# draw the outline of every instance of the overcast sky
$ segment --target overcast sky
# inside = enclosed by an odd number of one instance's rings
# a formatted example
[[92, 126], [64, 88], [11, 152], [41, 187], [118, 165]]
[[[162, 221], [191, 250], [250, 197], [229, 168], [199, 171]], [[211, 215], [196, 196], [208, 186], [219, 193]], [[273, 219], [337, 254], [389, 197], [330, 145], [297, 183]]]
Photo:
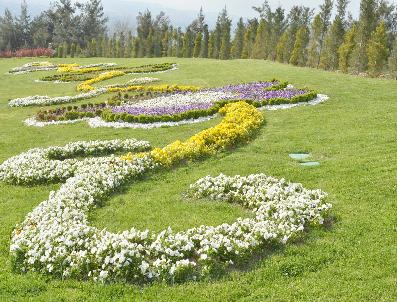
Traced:
[[[230, 14], [245, 17], [254, 16], [255, 14], [252, 9], [252, 6], [259, 6], [264, 2], [260, 0], [190, 0], [130, 0], [135, 2], [152, 3], [157, 3], [165, 6], [183, 10], [199, 10], [201, 6], [207, 12], [218, 12], [226, 5], [227, 8]], [[287, 10], [294, 5], [305, 5], [316, 9], [325, 0], [268, 0], [269, 4], [274, 8], [280, 5]], [[350, 0], [349, 10], [356, 16], [358, 12], [360, 0]], [[131, 1], [129, 0], [122, 0], [125, 1]]]

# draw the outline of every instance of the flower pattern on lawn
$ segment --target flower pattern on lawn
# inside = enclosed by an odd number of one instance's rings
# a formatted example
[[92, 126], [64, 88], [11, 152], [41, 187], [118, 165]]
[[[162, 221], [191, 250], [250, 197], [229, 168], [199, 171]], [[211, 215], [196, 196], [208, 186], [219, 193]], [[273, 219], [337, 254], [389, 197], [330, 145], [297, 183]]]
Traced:
[[[145, 151], [150, 145], [146, 142], [133, 140], [123, 141], [100, 141], [71, 143], [64, 147], [37, 148], [10, 159], [0, 165], [0, 179], [12, 183], [36, 184], [44, 182], [65, 181], [57, 191], [51, 192], [48, 199], [37, 206], [13, 232], [10, 249], [13, 256], [15, 267], [23, 271], [31, 270], [66, 278], [90, 279], [97, 281], [146, 282], [162, 280], [175, 282], [196, 279], [206, 275], [215, 269], [231, 265], [265, 244], [283, 244], [303, 231], [307, 225], [322, 222], [330, 206], [325, 200], [326, 194], [319, 190], [306, 190], [299, 184], [293, 184], [261, 174], [244, 177], [228, 177], [221, 175], [215, 178], [205, 177], [191, 186], [188, 195], [195, 198], [207, 197], [215, 201], [235, 202], [253, 211], [254, 218], [239, 218], [234, 223], [215, 226], [202, 226], [175, 233], [170, 228], [158, 233], [147, 230], [142, 231], [134, 228], [118, 233], [98, 229], [89, 225], [88, 212], [101, 200], [105, 199], [119, 187], [135, 180], [144, 173], [158, 169], [165, 169], [184, 162], [201, 158], [248, 141], [263, 124], [263, 114], [254, 107], [242, 101], [224, 105], [220, 112], [224, 117], [220, 124], [202, 131], [184, 142], [176, 141], [162, 148]], [[132, 151], [124, 156], [104, 156], [116, 151]], [[78, 160], [78, 156], [96, 155], [97, 157]]]

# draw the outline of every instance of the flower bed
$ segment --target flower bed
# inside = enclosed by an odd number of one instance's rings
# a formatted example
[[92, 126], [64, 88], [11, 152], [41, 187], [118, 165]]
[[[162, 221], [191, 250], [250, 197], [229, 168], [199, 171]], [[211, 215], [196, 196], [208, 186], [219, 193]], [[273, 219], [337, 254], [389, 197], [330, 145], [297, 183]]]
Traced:
[[126, 152], [130, 151], [134, 152], [145, 151], [151, 147], [148, 142], [131, 139], [122, 141], [121, 140], [77, 142], [71, 143], [63, 147], [35, 148], [7, 160], [0, 167], [0, 180], [14, 184], [23, 184], [34, 185], [42, 183], [55, 182], [64, 181], [74, 175], [76, 171], [83, 166], [95, 165], [99, 158], [88, 158], [81, 161], [76, 159], [76, 157], [89, 156], [97, 156], [111, 154], [117, 152]]
[[88, 213], [101, 200], [105, 199], [120, 186], [136, 179], [145, 172], [168, 167], [215, 153], [249, 139], [262, 124], [263, 120], [262, 114], [254, 107], [244, 102], [226, 104], [221, 110], [224, 117], [220, 124], [199, 133], [184, 142], [177, 141], [165, 147], [137, 154], [131, 153], [120, 158], [114, 156], [87, 158], [79, 161], [76, 156], [103, 155], [111, 151], [129, 149], [136, 152], [149, 147], [148, 143], [136, 141], [86, 142], [73, 143], [63, 147], [38, 148], [9, 159], [0, 166], [0, 179], [12, 183], [33, 184], [65, 180], [58, 191], [50, 193], [49, 199], [38, 205], [13, 232], [10, 246], [15, 268], [24, 271], [30, 270], [65, 278], [90, 279], [96, 281], [146, 282], [157, 280], [176, 282], [196, 279], [246, 258], [255, 250], [267, 244], [283, 244], [302, 231], [309, 224], [322, 222], [330, 206], [325, 201], [326, 194], [319, 190], [306, 190], [299, 184], [292, 184], [263, 175], [230, 178], [222, 175], [215, 178], [206, 177], [191, 185], [187, 195], [197, 198], [208, 197], [214, 200], [238, 203], [254, 212], [254, 218], [239, 218], [234, 223], [215, 226], [202, 226], [175, 233], [170, 228], [158, 233], [133, 229], [119, 233], [113, 233], [90, 226], [88, 220]]
[[[214, 115], [223, 106], [229, 102], [234, 102], [242, 98], [252, 97], [252, 99], [245, 99], [245, 101], [252, 104], [257, 107], [261, 107], [269, 105], [290, 104], [295, 104], [312, 101], [317, 95], [314, 91], [281, 88], [281, 90], [276, 90], [272, 87], [286, 87], [287, 83], [273, 80], [269, 82], [259, 82], [209, 89], [196, 92], [178, 93], [156, 97], [152, 99], [146, 99], [130, 104], [128, 99], [126, 104], [120, 104], [116, 106], [113, 101], [106, 104], [100, 104], [87, 107], [78, 108], [69, 106], [68, 110], [64, 107], [46, 111], [40, 111], [36, 116], [37, 122], [74, 120], [77, 119], [99, 117], [106, 122], [112, 123], [116, 122], [149, 124], [150, 123], [161, 123], [178, 122], [186, 120], [194, 120]], [[146, 93], [152, 91], [158, 93], [167, 92], [171, 92], [177, 89], [193, 90], [198, 88], [186, 86], [173, 86], [145, 86]], [[135, 92], [145, 87], [135, 86], [130, 86], [126, 85], [117, 85], [107, 86], [110, 91], [126, 92], [126, 90]], [[138, 77], [135, 81], [139, 81]]]
[[[147, 90], [151, 91], [168, 92], [197, 90], [197, 87], [189, 86], [181, 86], [175, 85], [171, 86], [165, 85], [151, 86], [147, 87], [142, 85], [153, 82], [152, 78], [147, 77], [138, 79], [125, 85], [112, 85], [96, 88], [91, 85], [100, 82], [104, 80], [128, 74], [151, 73], [162, 72], [175, 69], [175, 64], [169, 63], [146, 65], [135, 67], [114, 67], [114, 63], [106, 63], [92, 64], [84, 66], [78, 66], [75, 64], [64, 64], [54, 65], [48, 62], [35, 62], [26, 64], [20, 67], [8, 71], [15, 74], [44, 70], [56, 70], [65, 71], [60, 75], [55, 75], [43, 78], [42, 80], [47, 81], [67, 82], [76, 80], [85, 81], [77, 86], [77, 91], [86, 91], [76, 96], [63, 96], [59, 97], [39, 96], [32, 96], [13, 99], [9, 101], [9, 106], [13, 107], [17, 107], [37, 105], [45, 105], [69, 103], [80, 100], [88, 99], [105, 93], [123, 91], [143, 91]], [[110, 70], [100, 74], [96, 73], [103, 70]], [[91, 72], [91, 76], [87, 75]]]

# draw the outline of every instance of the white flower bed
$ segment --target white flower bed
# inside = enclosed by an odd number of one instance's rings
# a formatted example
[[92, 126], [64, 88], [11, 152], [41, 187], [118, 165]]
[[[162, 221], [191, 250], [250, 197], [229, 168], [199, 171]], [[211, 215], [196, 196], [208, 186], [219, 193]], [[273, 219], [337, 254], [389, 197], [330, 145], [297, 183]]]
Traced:
[[13, 99], [9, 101], [9, 106], [14, 107], [22, 107], [36, 105], [46, 105], [59, 104], [75, 102], [80, 100], [93, 98], [103, 94], [107, 92], [107, 88], [98, 88], [98, 89], [83, 93], [73, 96], [62, 96], [58, 97], [40, 96], [39, 95]]
[[[9, 72], [11, 74], [21, 74], [38, 71], [47, 71], [56, 70], [60, 67], [59, 66], [58, 64], [53, 64], [49, 62], [45, 61], [47, 62], [35, 62], [27, 63], [19, 67], [12, 68]], [[93, 64], [78, 66], [75, 67], [76, 70], [88, 68], [99, 67], [110, 67], [118, 65], [115, 63], [95, 63], [97, 64]]]
[[101, 117], [92, 118], [88, 120], [88, 125], [92, 128], [106, 127], [111, 128], [120, 128], [143, 129], [149, 129], [165, 127], [172, 127], [190, 124], [194, 124], [199, 123], [210, 120], [217, 115], [213, 115], [211, 116], [198, 118], [196, 119], [189, 119], [176, 122], [165, 122], [141, 123], [115, 122], [107, 122], [100, 118]]
[[26, 183], [30, 184], [67, 179], [57, 192], [50, 192], [49, 199], [38, 205], [13, 232], [10, 249], [17, 267], [24, 271], [28, 270], [50, 273], [64, 278], [71, 277], [101, 281], [131, 281], [146, 282], [154, 280], [180, 281], [198, 277], [210, 271], [213, 267], [226, 266], [249, 254], [266, 243], [286, 243], [291, 236], [301, 232], [308, 223], [322, 223], [324, 214], [331, 206], [323, 201], [326, 194], [319, 190], [306, 190], [299, 184], [292, 184], [263, 175], [253, 175], [246, 177], [205, 177], [190, 187], [190, 195], [194, 197], [209, 197], [218, 201], [236, 202], [252, 210], [255, 218], [238, 218], [235, 223], [216, 226], [202, 226], [175, 233], [170, 229], [157, 233], [133, 229], [119, 233], [113, 233], [89, 226], [88, 213], [95, 205], [124, 184], [156, 166], [148, 153], [127, 162], [114, 156], [86, 159], [79, 161], [70, 157], [95, 154], [117, 149], [132, 149], [136, 151], [148, 147], [147, 142], [132, 141], [86, 142], [73, 143], [63, 147], [38, 148], [9, 159], [0, 166], [0, 179], [13, 183]]
[[119, 128], [142, 129], [149, 129], [165, 127], [172, 127], [190, 124], [200, 123], [206, 121], [210, 120], [217, 115], [213, 115], [211, 116], [194, 119], [183, 120], [178, 122], [165, 122], [143, 123], [114, 122], [105, 122], [102, 118], [98, 117], [92, 118], [85, 118], [72, 120], [60, 121], [53, 121], [45, 122], [37, 121], [36, 118], [29, 118], [24, 121], [26, 126], [43, 127], [53, 125], [57, 125], [72, 124], [83, 121], [87, 121], [89, 126], [92, 128], [98, 128], [102, 127], [111, 128]]
[[[169, 95], [156, 97], [154, 98], [132, 103], [131, 106], [136, 106], [150, 108], [170, 107], [197, 104], [213, 104], [219, 100], [232, 99], [236, 99], [236, 94], [230, 93], [202, 91], [204, 92], [195, 92], [177, 93]], [[119, 107], [124, 107], [127, 105], [123, 105]]]
[[316, 98], [310, 101], [306, 102], [302, 102], [291, 104], [270, 105], [268, 105], [264, 106], [258, 109], [263, 110], [271, 110], [269, 111], [279, 110], [290, 109], [296, 107], [302, 106], [313, 105], [311, 106], [317, 105], [324, 102], [328, 100], [330, 98], [326, 95], [320, 94], [318, 94]]
[[126, 87], [134, 85], [142, 85], [146, 84], [160, 81], [161, 80], [157, 78], [147, 77], [137, 77], [139, 78], [134, 78], [128, 81], [127, 83], [123, 84], [114, 84], [103, 86], [106, 88], [111, 88]]
[[84, 166], [95, 165], [99, 158], [87, 158], [82, 161], [76, 159], [77, 156], [100, 155], [111, 154], [115, 152], [131, 152], [144, 151], [150, 148], [150, 144], [145, 141], [138, 141], [133, 138], [128, 140], [90, 141], [86, 142], [82, 141], [70, 143], [63, 147], [35, 148], [9, 159], [0, 165], [0, 180], [10, 183], [16, 183], [33, 184], [57, 181], [62, 181], [74, 175], [75, 171]]
[[8, 72], [16, 75], [17, 74], [21, 74], [38, 71], [45, 71], [56, 70], [58, 67], [58, 65], [53, 64], [49, 62], [30, 62], [32, 63], [27, 63], [19, 67], [12, 68], [12, 69]]

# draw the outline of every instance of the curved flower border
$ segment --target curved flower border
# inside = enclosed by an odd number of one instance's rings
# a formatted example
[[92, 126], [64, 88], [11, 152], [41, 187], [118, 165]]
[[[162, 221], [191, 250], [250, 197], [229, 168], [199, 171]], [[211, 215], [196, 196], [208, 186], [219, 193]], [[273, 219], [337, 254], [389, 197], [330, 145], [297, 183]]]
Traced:
[[[171, 127], [199, 123], [203, 122], [208, 121], [216, 117], [218, 115], [210, 115], [212, 116], [203, 117], [195, 119], [189, 119], [176, 122], [157, 122], [145, 124], [141, 123], [130, 123], [121, 121], [113, 122], [108, 122], [99, 117], [91, 118], [84, 118], [72, 120], [60, 121], [51, 121], [47, 122], [37, 121], [35, 117], [28, 118], [24, 122], [25, 126], [42, 127], [54, 125], [58, 125], [73, 124], [78, 122], [87, 121], [88, 125], [92, 128], [98, 128], [102, 127], [113, 128], [120, 128], [143, 129], [149, 129], [165, 127]], [[318, 94], [316, 99], [312, 100], [308, 102], [303, 102], [291, 104], [268, 105], [258, 108], [260, 110], [270, 110], [268, 111], [284, 110], [302, 106], [312, 106], [320, 104], [325, 102], [330, 98], [326, 95], [322, 94]]]
[[[70, 277], [100, 281], [149, 282], [153, 280], [182, 281], [196, 278], [209, 273], [216, 268], [229, 265], [266, 243], [285, 243], [293, 236], [303, 230], [307, 223], [322, 223], [324, 213], [331, 207], [324, 202], [325, 194], [318, 190], [312, 191], [303, 189], [301, 185], [287, 183], [263, 176], [230, 180], [222, 177], [216, 179], [204, 178], [190, 188], [191, 195], [195, 197], [209, 197], [238, 202], [251, 209], [256, 214], [254, 218], [240, 218], [232, 224], [223, 224], [219, 226], [202, 226], [185, 231], [174, 233], [170, 228], [159, 233], [133, 229], [119, 233], [113, 233], [89, 226], [87, 214], [99, 200], [104, 199], [122, 185], [155, 168], [165, 168], [180, 162], [208, 155], [248, 139], [263, 123], [262, 114], [254, 107], [244, 102], [239, 102], [227, 105], [220, 110], [225, 116], [221, 123], [197, 134], [184, 142], [177, 141], [161, 149], [157, 148], [149, 152], [128, 155], [121, 158], [113, 156], [84, 160], [80, 163], [66, 164], [70, 157], [100, 153], [120, 145], [120, 143], [87, 143], [81, 142], [63, 147], [53, 147], [45, 149], [34, 149], [9, 160], [0, 166], [0, 179], [14, 183], [32, 183], [68, 178], [58, 191], [50, 193], [49, 199], [43, 202], [27, 215], [23, 223], [13, 230], [10, 249], [14, 259], [15, 267], [23, 271], [29, 270], [48, 273], [65, 278]], [[126, 144], [125, 148], [137, 148], [148, 147], [146, 142], [133, 141]], [[48, 170], [48, 161], [60, 160], [54, 169]], [[36, 168], [37, 158], [47, 163]]]

